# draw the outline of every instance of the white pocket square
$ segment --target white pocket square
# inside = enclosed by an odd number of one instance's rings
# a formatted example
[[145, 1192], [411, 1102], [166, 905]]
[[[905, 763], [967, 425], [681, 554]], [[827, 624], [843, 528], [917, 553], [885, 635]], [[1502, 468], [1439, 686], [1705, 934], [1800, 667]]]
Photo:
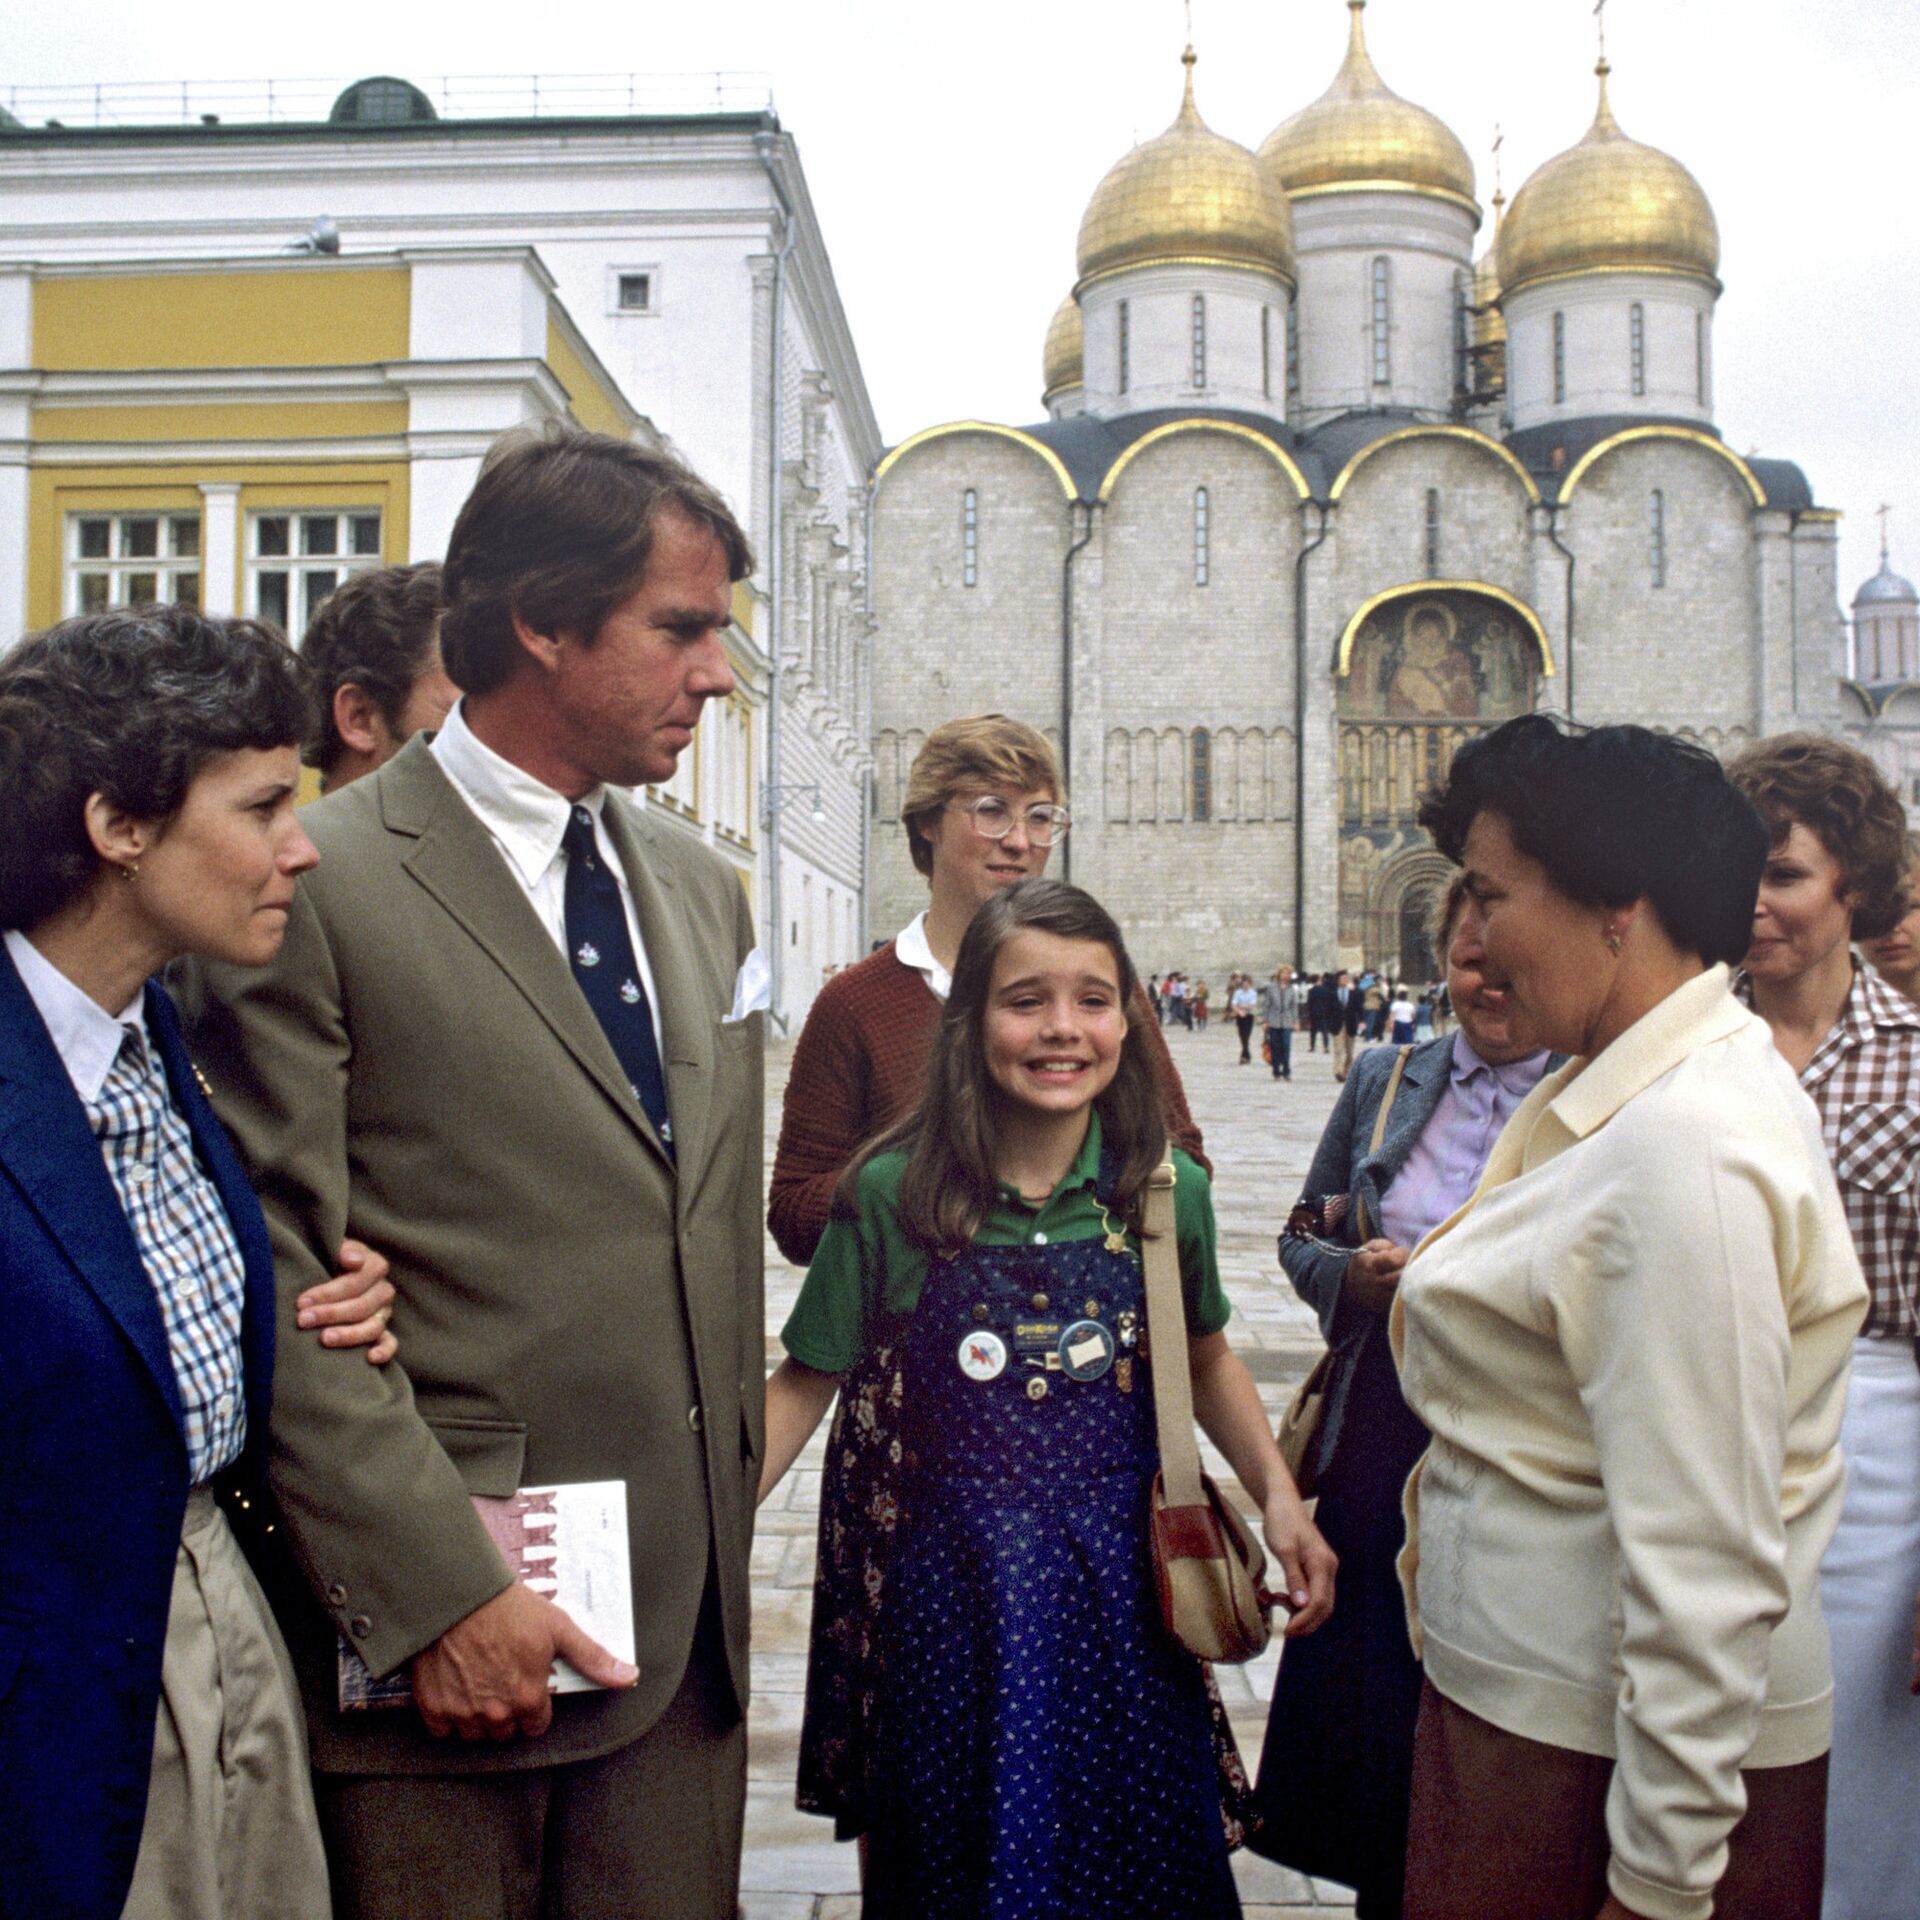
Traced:
[[771, 974], [769, 965], [761, 950], [756, 947], [744, 960], [737, 975], [728, 1024], [741, 1022], [754, 1012], [767, 1010], [771, 1003]]

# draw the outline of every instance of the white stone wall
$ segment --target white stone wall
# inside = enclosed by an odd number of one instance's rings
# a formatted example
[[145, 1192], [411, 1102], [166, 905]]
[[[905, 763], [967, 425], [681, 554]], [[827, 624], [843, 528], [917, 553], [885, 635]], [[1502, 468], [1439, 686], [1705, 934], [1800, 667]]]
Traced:
[[[1575, 718], [1593, 724], [1620, 721], [1749, 737], [1759, 728], [1763, 646], [1754, 501], [1735, 469], [1719, 455], [1686, 441], [1655, 439], [1620, 446], [1587, 471], [1563, 515], [1562, 538], [1577, 556], [1573, 694]], [[1667, 564], [1664, 587], [1650, 584], [1650, 503], [1655, 489], [1664, 496]]]
[[[1445, 420], [1452, 408], [1457, 382], [1457, 308], [1461, 273], [1471, 298], [1471, 247], [1478, 220], [1466, 208], [1428, 196], [1394, 191], [1297, 195], [1293, 200], [1299, 275], [1300, 424], [1308, 428], [1344, 411], [1396, 408]], [[1389, 380], [1383, 384], [1374, 379], [1373, 261], [1385, 257], [1389, 276]]]
[[[1606, 414], [1632, 414], [1707, 423], [1712, 419], [1712, 320], [1715, 292], [1708, 284], [1682, 276], [1608, 272], [1547, 282], [1520, 290], [1502, 303], [1508, 327], [1507, 411], [1515, 428]], [[1631, 312], [1637, 304], [1642, 311], [1645, 339], [1644, 393], [1635, 394], [1632, 381]], [[1564, 398], [1554, 399], [1554, 315], [1564, 318]], [[1706, 381], [1703, 394], [1696, 357], [1695, 318], [1703, 325]]]
[[[1281, 415], [1285, 407], [1287, 306], [1292, 292], [1283, 278], [1247, 268], [1169, 262], [1106, 275], [1084, 286], [1080, 294], [1084, 328], [1084, 411], [1101, 418], [1162, 407], [1210, 407]], [[1204, 300], [1205, 339], [1204, 382], [1193, 381], [1193, 301]], [[1127, 385], [1120, 388], [1120, 309], [1127, 309]], [[1266, 314], [1267, 348], [1262, 356], [1262, 312]]]

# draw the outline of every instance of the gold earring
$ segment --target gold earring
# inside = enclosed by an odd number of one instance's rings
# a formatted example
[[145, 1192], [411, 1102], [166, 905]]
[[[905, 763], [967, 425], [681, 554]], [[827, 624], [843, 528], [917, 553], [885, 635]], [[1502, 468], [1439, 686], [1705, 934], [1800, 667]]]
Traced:
[[139, 863], [136, 858], [120, 868], [124, 880], [131, 884], [137, 879], [139, 871]]
[[1606, 941], [1610, 954], [1616, 957], [1622, 952], [1622, 936], [1618, 927], [1609, 927], [1606, 936]]

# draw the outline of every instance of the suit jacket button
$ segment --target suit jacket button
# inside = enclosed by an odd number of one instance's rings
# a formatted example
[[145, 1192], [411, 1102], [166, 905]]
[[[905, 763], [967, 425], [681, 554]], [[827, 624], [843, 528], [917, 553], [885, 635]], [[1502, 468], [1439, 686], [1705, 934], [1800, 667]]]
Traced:
[[702, 1430], [702, 1416], [700, 1407], [696, 1404], [689, 1409], [687, 1417], [689, 1430], [697, 1434]]
[[369, 1617], [362, 1615], [354, 1615], [350, 1622], [350, 1630], [355, 1638], [365, 1638], [372, 1630], [372, 1623]]
[[334, 1581], [327, 1589], [327, 1599], [330, 1604], [337, 1607], [345, 1604], [348, 1597], [347, 1591], [343, 1584]]

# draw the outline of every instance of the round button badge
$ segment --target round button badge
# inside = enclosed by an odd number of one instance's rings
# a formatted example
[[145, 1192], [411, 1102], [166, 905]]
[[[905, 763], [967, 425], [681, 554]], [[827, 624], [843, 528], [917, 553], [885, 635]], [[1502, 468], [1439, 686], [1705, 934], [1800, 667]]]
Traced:
[[1108, 1328], [1097, 1320], [1083, 1319], [1068, 1326], [1059, 1337], [1058, 1350], [1062, 1370], [1076, 1382], [1090, 1382], [1102, 1377], [1114, 1363], [1117, 1343]]
[[958, 1348], [958, 1365], [965, 1376], [977, 1382], [989, 1382], [1000, 1376], [1007, 1366], [1007, 1348], [1000, 1336], [990, 1331], [975, 1331], [964, 1336]]

